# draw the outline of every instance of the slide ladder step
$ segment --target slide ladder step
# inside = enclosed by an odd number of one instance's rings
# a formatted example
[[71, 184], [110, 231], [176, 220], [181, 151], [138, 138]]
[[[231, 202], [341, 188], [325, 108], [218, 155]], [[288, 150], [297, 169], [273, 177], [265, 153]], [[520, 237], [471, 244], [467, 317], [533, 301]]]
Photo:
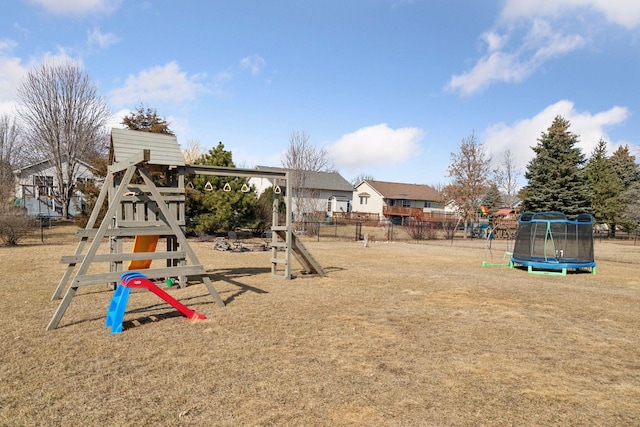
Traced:
[[130, 293], [130, 288], [120, 285], [118, 285], [115, 290], [109, 306], [106, 321], [106, 327], [111, 329], [111, 333], [113, 334], [122, 332], [122, 325], [123, 319]]

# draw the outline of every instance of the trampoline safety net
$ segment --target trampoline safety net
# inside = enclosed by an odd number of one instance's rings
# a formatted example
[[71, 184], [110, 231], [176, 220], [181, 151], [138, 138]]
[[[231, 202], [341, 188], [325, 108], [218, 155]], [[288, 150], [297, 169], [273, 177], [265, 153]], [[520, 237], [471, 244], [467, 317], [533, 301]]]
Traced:
[[594, 258], [593, 225], [593, 217], [589, 214], [581, 214], [572, 220], [568, 219], [565, 214], [558, 212], [548, 212], [532, 213], [528, 212], [521, 215], [518, 221], [518, 225], [512, 258], [513, 262], [525, 265], [532, 265], [543, 268], [547, 267], [552, 268], [557, 267], [570, 268], [595, 267]]

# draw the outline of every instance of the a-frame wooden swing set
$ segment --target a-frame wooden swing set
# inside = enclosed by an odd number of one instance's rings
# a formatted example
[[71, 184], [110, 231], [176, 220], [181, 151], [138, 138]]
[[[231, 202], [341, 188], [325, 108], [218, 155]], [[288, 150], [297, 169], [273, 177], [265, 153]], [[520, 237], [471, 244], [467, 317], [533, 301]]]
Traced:
[[[233, 177], [257, 177], [271, 179], [276, 193], [284, 193], [285, 207], [283, 224], [279, 210], [278, 194], [275, 194], [273, 206], [270, 269], [273, 276], [291, 279], [291, 253], [297, 259], [306, 274], [325, 275], [322, 268], [292, 231], [291, 208], [291, 184], [287, 171], [263, 171], [248, 169], [185, 164], [175, 136], [119, 129], [112, 129], [108, 173], [86, 227], [77, 233], [80, 240], [73, 255], [63, 256], [61, 260], [67, 267], [51, 299], [59, 299], [65, 289], [64, 295], [46, 330], [51, 330], [57, 327], [78, 289], [82, 286], [111, 283], [115, 285], [125, 270], [143, 266], [145, 276], [150, 279], [178, 278], [180, 286], [186, 286], [186, 276], [200, 278], [218, 306], [224, 306], [224, 302], [214, 287], [205, 269], [190, 246], [184, 234], [185, 218], [185, 174], [194, 174]], [[155, 245], [140, 245], [139, 251], [123, 253], [123, 239], [134, 238], [144, 243], [151, 235], [151, 240], [166, 239], [166, 251], [155, 251]], [[91, 267], [95, 263], [109, 263], [109, 272], [96, 272]], [[101, 208], [108, 199], [107, 211], [97, 229], [96, 225]], [[154, 260], [166, 260], [166, 267], [145, 268]], [[101, 245], [108, 241], [109, 253], [98, 253]], [[157, 172], [163, 177], [163, 184], [157, 184]]]

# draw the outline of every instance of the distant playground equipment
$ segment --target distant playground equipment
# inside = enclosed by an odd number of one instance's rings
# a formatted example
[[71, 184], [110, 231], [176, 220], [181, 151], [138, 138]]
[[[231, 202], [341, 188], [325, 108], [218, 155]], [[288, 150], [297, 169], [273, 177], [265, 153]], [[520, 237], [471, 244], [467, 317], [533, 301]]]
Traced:
[[596, 274], [596, 265], [594, 258], [593, 217], [589, 214], [584, 213], [579, 215], [573, 220], [569, 220], [564, 213], [556, 212], [546, 212], [534, 213], [528, 212], [521, 215], [519, 219], [513, 254], [511, 260], [511, 267], [518, 265], [526, 266], [529, 273], [536, 274], [559, 275], [566, 275], [568, 269], [590, 269], [592, 274]]
[[152, 292], [173, 307], [190, 320], [201, 320], [206, 319], [205, 315], [188, 308], [152, 282], [139, 272], [129, 272], [122, 275], [119, 284], [114, 292], [112, 299], [109, 306], [106, 318], [106, 327], [111, 329], [111, 334], [122, 333], [123, 319], [130, 293], [131, 288], [147, 289]]
[[[80, 240], [73, 255], [63, 256], [61, 260], [67, 267], [51, 298], [58, 299], [66, 287], [64, 296], [48, 325], [47, 330], [56, 328], [80, 286], [110, 283], [115, 287], [127, 262], [129, 270], [145, 269], [146, 278], [171, 281], [175, 278], [180, 287], [186, 286], [187, 278], [199, 277], [218, 306], [225, 306], [206, 271], [185, 237], [185, 176], [189, 174], [241, 178], [259, 177], [271, 180], [275, 194], [284, 193], [285, 211], [280, 213], [280, 200], [274, 196], [271, 235], [271, 272], [274, 277], [291, 279], [291, 255], [295, 256], [303, 268], [303, 273], [324, 276], [324, 270], [292, 232], [291, 197], [292, 191], [288, 172], [185, 164], [176, 136], [112, 128], [107, 176], [86, 227], [77, 233]], [[90, 268], [93, 263], [109, 263], [109, 272], [103, 273]], [[134, 238], [134, 247], [131, 253], [123, 252], [123, 240]], [[100, 210], [106, 201], [109, 205], [104, 217], [96, 229]], [[166, 251], [156, 251], [159, 239], [166, 239]], [[97, 253], [104, 240], [108, 241], [109, 253]], [[164, 180], [161, 185], [154, 183], [153, 172]], [[156, 266], [161, 261], [166, 262], [166, 267]]]

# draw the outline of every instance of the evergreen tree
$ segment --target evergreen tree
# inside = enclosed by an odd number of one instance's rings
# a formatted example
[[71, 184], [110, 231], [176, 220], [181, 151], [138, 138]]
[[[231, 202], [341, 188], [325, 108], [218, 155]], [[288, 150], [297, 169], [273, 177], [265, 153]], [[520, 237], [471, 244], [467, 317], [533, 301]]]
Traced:
[[499, 189], [497, 184], [493, 181], [488, 188], [481, 201], [481, 205], [486, 206], [490, 212], [494, 212], [502, 207], [502, 196]]
[[122, 124], [125, 125], [127, 129], [141, 131], [171, 135], [174, 135], [173, 131], [169, 128], [169, 123], [166, 119], [159, 117], [155, 109], [149, 107], [145, 107], [141, 104], [136, 110], [123, 118]]
[[621, 223], [623, 223], [628, 230], [638, 230], [640, 227], [640, 182], [636, 182], [629, 187], [624, 193], [624, 197], [626, 202], [625, 209], [621, 216]]
[[[188, 177], [193, 187], [187, 190], [186, 217], [190, 219], [188, 226], [190, 231], [205, 234], [230, 231], [240, 227], [256, 228], [256, 200], [255, 187], [249, 185], [246, 178], [198, 175]], [[224, 146], [221, 141], [217, 146], [200, 157], [196, 164], [230, 167], [235, 167], [232, 158], [232, 152], [224, 150]]]
[[585, 158], [580, 149], [574, 146], [578, 143], [578, 137], [569, 131], [569, 121], [557, 115], [547, 133], [543, 132], [536, 146], [532, 148], [537, 155], [529, 162], [525, 176], [529, 184], [520, 192], [525, 210], [534, 212], [547, 211], [559, 211], [571, 216], [590, 211], [590, 191], [581, 166], [585, 163]]
[[255, 232], [263, 232], [269, 229], [272, 225], [273, 213], [273, 206], [274, 196], [277, 196], [278, 200], [278, 208], [279, 212], [286, 212], [286, 205], [283, 194], [275, 194], [273, 186], [270, 186], [263, 191], [257, 199], [256, 208], [256, 223], [254, 229]]
[[630, 152], [629, 147], [626, 145], [617, 149], [610, 158], [610, 162], [614, 171], [621, 183], [623, 191], [621, 196], [622, 202], [625, 206], [624, 211], [611, 225], [610, 229], [613, 237], [619, 224], [624, 229], [630, 230], [636, 228], [638, 224], [633, 215], [628, 212], [633, 212], [637, 209], [638, 201], [636, 197], [637, 189], [640, 185], [640, 167], [635, 161], [635, 157]]
[[619, 178], [625, 190], [627, 189], [635, 183], [640, 182], [640, 166], [635, 161], [635, 157], [630, 152], [628, 145], [619, 148], [614, 152], [610, 158], [611, 165]]
[[606, 142], [601, 139], [592, 154], [585, 168], [585, 172], [591, 191], [591, 211], [596, 222], [600, 224], [606, 224], [613, 227], [624, 210], [625, 204], [621, 194], [623, 190], [622, 182], [617, 175], [610, 160], [606, 155]]

